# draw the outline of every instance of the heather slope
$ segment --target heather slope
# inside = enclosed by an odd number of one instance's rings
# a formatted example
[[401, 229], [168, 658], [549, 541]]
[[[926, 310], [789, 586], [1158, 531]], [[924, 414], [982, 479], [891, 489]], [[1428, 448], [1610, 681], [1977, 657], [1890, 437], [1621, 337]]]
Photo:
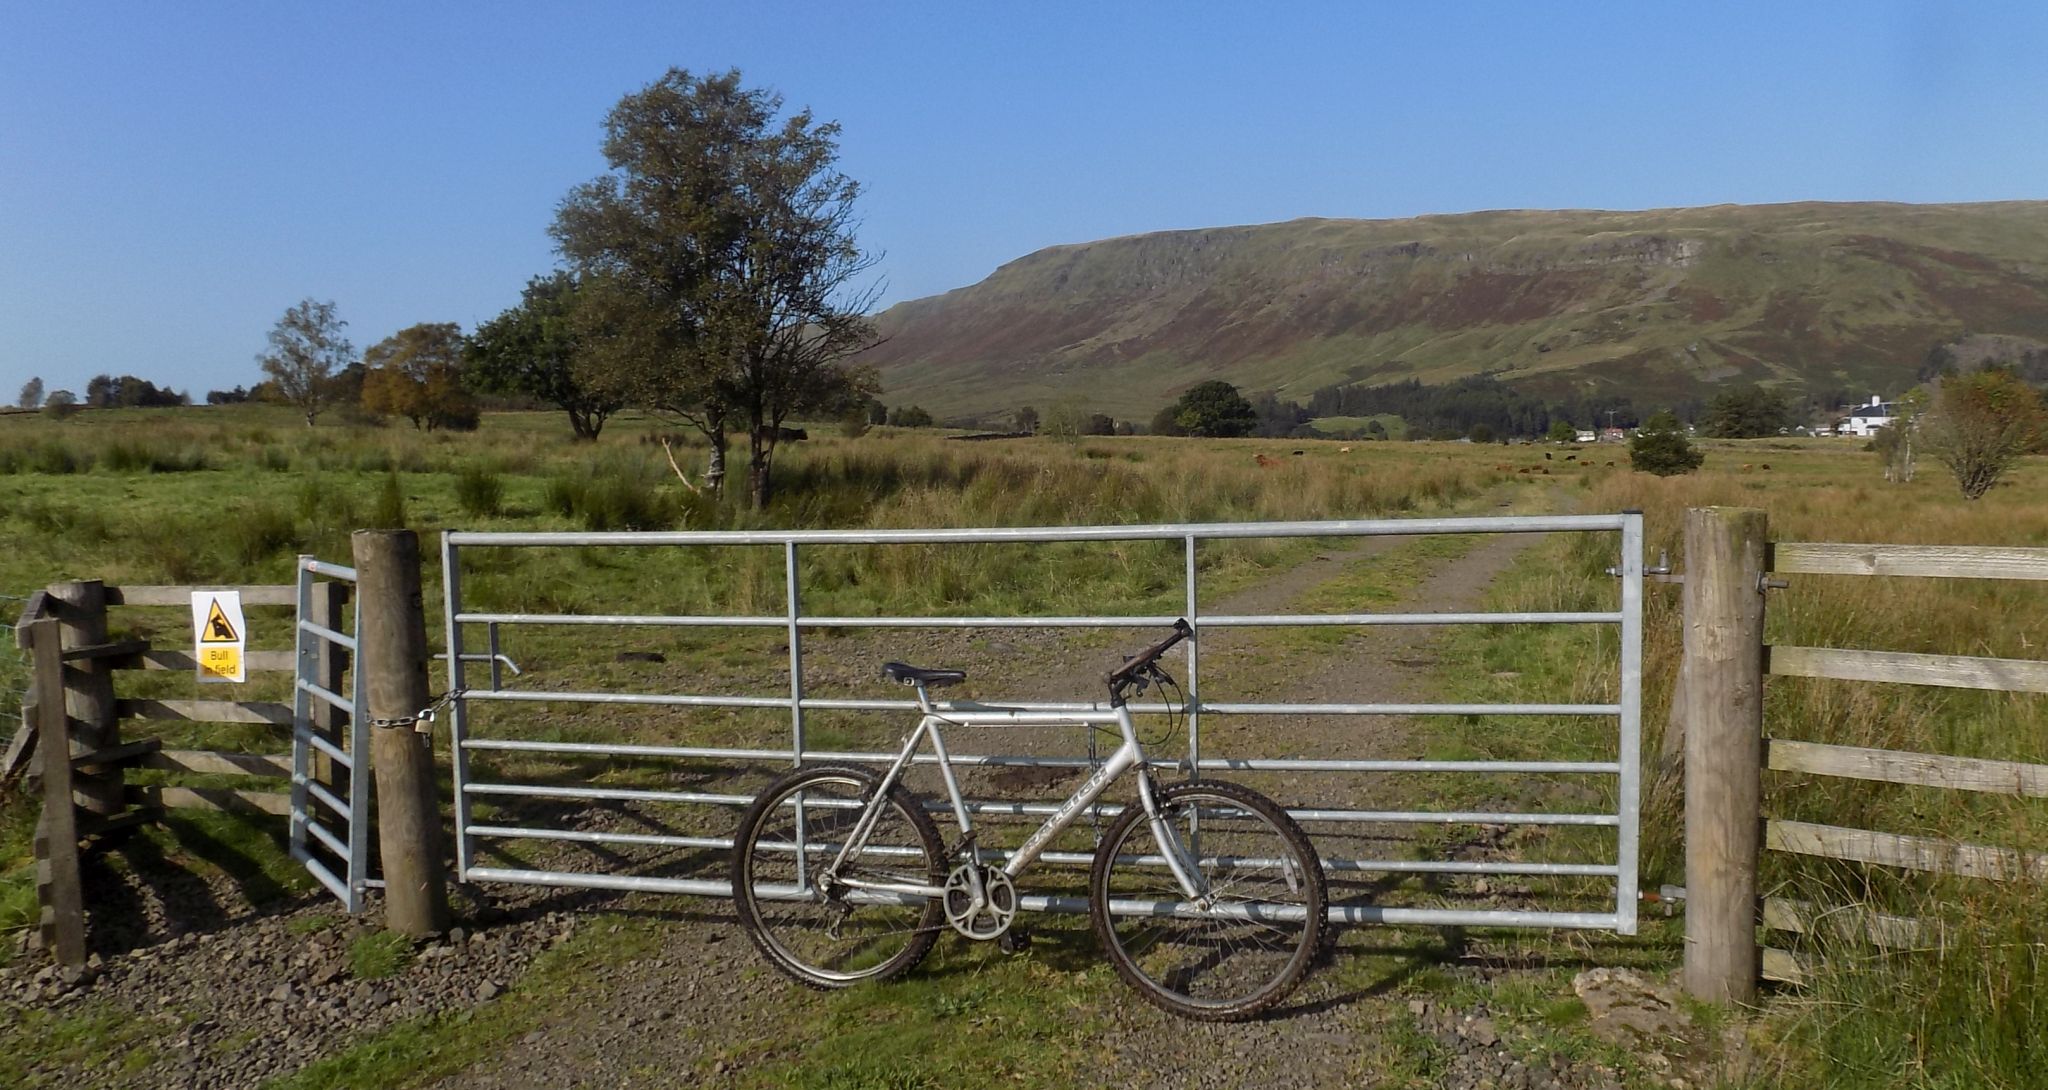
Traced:
[[1048, 248], [1007, 263], [978, 284], [892, 307], [878, 318], [887, 340], [865, 358], [882, 369], [889, 402], [917, 402], [945, 417], [992, 415], [1077, 394], [1097, 410], [1140, 418], [1193, 383], [1214, 377], [1299, 398], [1328, 384], [1417, 378], [1434, 383], [1485, 371], [1544, 392], [1608, 389], [1650, 397], [1699, 395], [1734, 382], [1771, 381], [1814, 391], [1889, 392], [1908, 382], [1934, 345], [1969, 332], [2048, 340], [2048, 201], [1959, 205], [1799, 204], [1615, 212], [1508, 211], [1376, 221], [1307, 219], [1267, 225], [1166, 232]]

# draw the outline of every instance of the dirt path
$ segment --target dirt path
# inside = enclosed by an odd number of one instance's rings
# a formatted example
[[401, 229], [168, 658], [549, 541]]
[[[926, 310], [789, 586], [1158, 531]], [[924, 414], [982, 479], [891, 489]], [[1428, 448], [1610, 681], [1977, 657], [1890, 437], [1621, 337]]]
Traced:
[[[784, 1027], [794, 1049], [824, 1030], [822, 999], [767, 973], [721, 902], [692, 902], [660, 934], [660, 954], [593, 980], [577, 1006], [585, 1014], [536, 1028], [497, 1056], [437, 1085], [443, 1088], [675, 1085], [693, 1071], [704, 1085], [738, 1084], [746, 1065], [713, 1059], [733, 1042], [758, 1036], [763, 1024]], [[1313, 978], [1280, 1017], [1248, 1025], [1210, 1026], [1177, 1021], [1131, 999], [1106, 1012], [1099, 1034], [1101, 1085], [1323, 1086], [1332, 1068], [1301, 1063], [1304, 1054], [1349, 1050], [1354, 1054], [1384, 1017], [1373, 995], [1398, 981], [1391, 978], [1361, 985], [1354, 974], [1325, 973]], [[1220, 629], [1204, 648], [1204, 683], [1255, 698], [1307, 702], [1424, 700], [1438, 629], [1376, 627], [1278, 669], [1261, 651], [1258, 632]], [[1411, 754], [1415, 741], [1405, 723], [1393, 718], [1264, 717], [1248, 728], [1215, 719], [1218, 750], [1244, 745], [1269, 755], [1398, 757]], [[1393, 607], [1405, 612], [1476, 609], [1490, 584], [1536, 539], [1519, 535], [1483, 538], [1466, 554], [1442, 564]], [[1351, 566], [1388, 554], [1409, 539], [1381, 538], [1346, 551], [1323, 554], [1204, 609], [1218, 613], [1280, 613]], [[1051, 635], [1027, 631], [1004, 641], [994, 654], [1028, 657], [1038, 681], [1026, 698], [1069, 699], [1099, 683], [1104, 651], [1061, 649]], [[1304, 776], [1271, 786], [1290, 803], [1340, 804], [1355, 800], [1356, 787]], [[1054, 776], [1009, 774], [983, 778], [976, 786], [1054, 796], [1076, 772]], [[1064, 967], [1088, 965], [1093, 941], [1077, 931], [1055, 936], [1052, 949], [1032, 952]], [[1005, 739], [1004, 751], [1072, 752], [1073, 738]], [[678, 906], [674, 900], [623, 898], [615, 904], [668, 915]], [[1378, 950], [1378, 936], [1361, 935], [1366, 946]], [[1047, 926], [1072, 932], [1073, 920]]]
[[[976, 1004], [974, 979], [1027, 979], [1048, 1004], [1074, 997], [1031, 1031], [1085, 1042], [1080, 1085], [1309, 1087], [1376, 1083], [1389, 1049], [1445, 1057], [1438, 1086], [1602, 1087], [1597, 1070], [1563, 1062], [1535, 1071], [1496, 1048], [1482, 1008], [1434, 1009], [1391, 995], [1411, 973], [1443, 961], [1442, 939], [1377, 929], [1345, 930], [1334, 957], [1275, 1018], [1244, 1025], [1198, 1025], [1170, 1018], [1137, 1001], [1110, 977], [1081, 918], [1033, 920], [1042, 937], [1023, 960], [949, 938], [921, 971], [933, 998], [907, 982], [886, 1001], [849, 1005], [788, 984], [759, 960], [723, 901], [493, 885], [469, 909], [471, 933], [415, 951], [412, 962], [384, 980], [354, 980], [348, 954], [352, 931], [317, 897], [267, 915], [114, 956], [85, 988], [20, 970], [0, 970], [0, 1026], [43, 1004], [111, 1010], [135, 1025], [163, 1025], [163, 1039], [128, 1045], [130, 1069], [70, 1081], [84, 1086], [250, 1087], [343, 1046], [355, 1034], [474, 1008], [479, 1021], [512, 1020], [437, 1085], [445, 1090], [576, 1087], [752, 1086], [763, 1064], [801, 1062], [815, 1043], [879, 1019], [931, 1017], [915, 1004]], [[1428, 701], [1442, 628], [1370, 627], [1277, 654], [1268, 630], [1212, 630], [1202, 650], [1205, 699], [1316, 703]], [[818, 671], [820, 682], [867, 685], [882, 655], [969, 667], [1009, 698], [1092, 699], [1116, 653], [1108, 643], [1025, 629], [973, 644], [900, 632], [837, 640]], [[1203, 724], [1204, 756], [1410, 757], [1427, 746], [1413, 722], [1396, 717], [1210, 716]], [[1382, 538], [1318, 555], [1202, 607], [1206, 613], [1278, 614], [1400, 558], [1410, 539]], [[1430, 560], [1397, 598], [1368, 608], [1412, 612], [1472, 610], [1535, 537], [1485, 536], [1457, 557]], [[721, 872], [722, 852], [549, 846], [550, 866], [638, 873]], [[1370, 775], [1231, 774], [1293, 805], [1372, 806]], [[559, 804], [544, 822], [587, 829], [683, 830], [678, 819], [633, 807]], [[1055, 731], [953, 741], [959, 752], [1085, 753], [1084, 736]], [[969, 789], [1014, 797], [1056, 798], [1076, 773], [976, 776]], [[1413, 826], [1317, 831], [1381, 858], [1411, 850]], [[729, 790], [731, 770], [689, 769], [671, 782]], [[940, 1086], [922, 1075], [900, 1079], [809, 1080], [818, 1086]], [[567, 975], [547, 976], [533, 957], [561, 946], [575, 958]], [[1347, 896], [1383, 897], [1388, 887], [1350, 884]], [[464, 1038], [463, 1022], [429, 1031]], [[704, 812], [707, 829], [731, 814]], [[184, 996], [174, 1018], [166, 994]]]

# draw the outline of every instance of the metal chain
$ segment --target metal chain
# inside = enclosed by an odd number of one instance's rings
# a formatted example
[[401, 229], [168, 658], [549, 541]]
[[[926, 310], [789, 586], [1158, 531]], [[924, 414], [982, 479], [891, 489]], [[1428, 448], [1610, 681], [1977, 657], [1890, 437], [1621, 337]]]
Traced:
[[439, 711], [465, 696], [468, 689], [450, 689], [437, 696], [425, 707], [410, 715], [388, 718], [372, 718], [368, 724], [374, 729], [394, 729], [410, 727], [419, 733], [429, 733]]

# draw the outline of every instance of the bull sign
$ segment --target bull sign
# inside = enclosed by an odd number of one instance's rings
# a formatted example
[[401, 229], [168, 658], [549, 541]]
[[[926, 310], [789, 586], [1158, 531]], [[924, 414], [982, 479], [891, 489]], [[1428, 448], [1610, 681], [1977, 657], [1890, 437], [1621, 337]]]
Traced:
[[241, 683], [246, 680], [245, 663], [246, 629], [238, 591], [193, 591], [191, 597], [197, 680], [202, 683]]

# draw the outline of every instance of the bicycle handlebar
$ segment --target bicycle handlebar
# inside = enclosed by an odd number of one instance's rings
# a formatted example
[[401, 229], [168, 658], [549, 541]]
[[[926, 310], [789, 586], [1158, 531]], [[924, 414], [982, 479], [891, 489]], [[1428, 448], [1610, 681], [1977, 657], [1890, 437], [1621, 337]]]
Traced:
[[1127, 683], [1139, 672], [1149, 666], [1177, 643], [1192, 636], [1192, 628], [1185, 619], [1177, 619], [1171, 634], [1138, 652], [1121, 666], [1107, 675], [1105, 681], [1113, 689]]

